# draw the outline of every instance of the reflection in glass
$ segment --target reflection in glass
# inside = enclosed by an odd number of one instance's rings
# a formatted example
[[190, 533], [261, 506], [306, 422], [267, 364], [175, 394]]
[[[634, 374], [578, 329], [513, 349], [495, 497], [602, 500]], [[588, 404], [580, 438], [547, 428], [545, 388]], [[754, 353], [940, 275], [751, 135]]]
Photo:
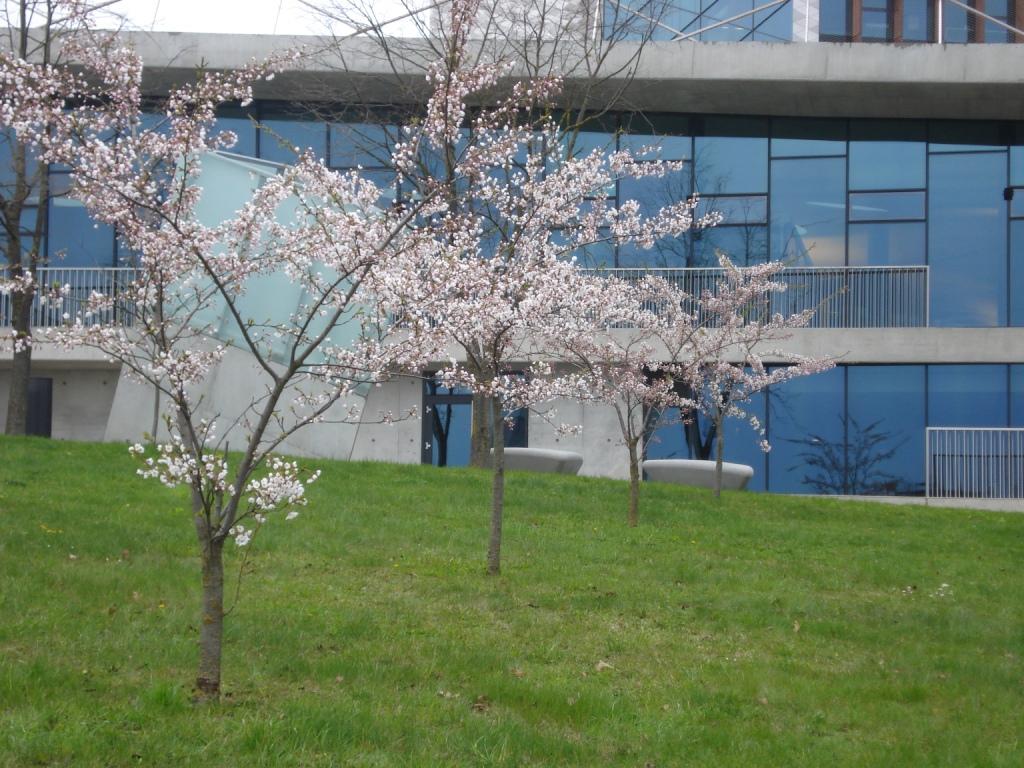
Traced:
[[224, 116], [216, 118], [213, 131], [217, 133], [231, 131], [236, 135], [237, 140], [234, 146], [227, 150], [232, 153], [250, 157], [256, 157], [256, 124], [248, 117], [236, 117]]
[[769, 490], [776, 493], [821, 493], [823, 483], [836, 483], [833, 477], [838, 471], [840, 486], [843, 468], [844, 418], [844, 377], [841, 367], [826, 372], [794, 379], [772, 389], [769, 398], [770, 422], [768, 438], [772, 447], [769, 457]]
[[784, 261], [791, 266], [838, 266], [845, 264], [846, 201], [845, 160], [841, 158], [775, 160], [772, 164], [771, 222], [772, 259]]
[[862, 0], [861, 7], [861, 39], [865, 41], [886, 41], [892, 38], [889, 24], [890, 18], [890, 12], [888, 0]]
[[470, 427], [472, 407], [470, 403], [437, 403], [429, 407], [428, 417], [431, 426], [430, 439], [431, 463], [435, 466], [465, 466], [469, 464], [470, 446]]
[[849, 216], [851, 221], [923, 220], [925, 216], [925, 193], [921, 192], [887, 192], [853, 193], [849, 194]]
[[761, 138], [731, 137], [696, 137], [695, 142], [695, 167], [697, 191], [703, 194], [743, 194], [767, 192], [768, 166], [768, 140]]
[[850, 188], [867, 190], [924, 188], [926, 184], [926, 145], [924, 141], [851, 141], [849, 146], [850, 168]]
[[939, 426], [1006, 427], [1008, 422], [1007, 365], [929, 365], [928, 370], [928, 426]]
[[922, 457], [924, 450], [925, 420], [925, 367], [920, 365], [895, 366], [847, 366], [846, 480], [847, 493], [871, 495], [897, 495], [922, 494], [924, 484]]
[[771, 157], [838, 156], [846, 154], [846, 121], [823, 119], [789, 118], [778, 118], [772, 122]]
[[902, 39], [907, 42], [929, 42], [932, 38], [931, 30], [932, 26], [930, 9], [932, 4], [927, 0], [903, 0]]
[[391, 153], [396, 127], [371, 123], [332, 123], [330, 127], [330, 163], [333, 168], [378, 167], [389, 167], [391, 163]]
[[718, 253], [724, 253], [735, 264], [743, 267], [766, 262], [768, 258], [768, 231], [766, 226], [752, 224], [735, 226], [719, 226], [691, 233], [693, 242], [694, 254], [691, 266], [698, 267], [711, 267], [718, 266]]
[[851, 35], [849, 15], [850, 11], [850, 6], [846, 0], [820, 0], [819, 9], [819, 38], [823, 41], [848, 41]]
[[851, 224], [849, 228], [849, 240], [848, 263], [852, 266], [898, 266], [919, 265], [925, 263], [925, 241], [926, 235], [924, 222]]
[[[1010, 262], [1009, 267], [1010, 325], [1018, 327], [1024, 326], [1024, 220], [1013, 220], [1010, 225]], [[1024, 190], [1020, 194], [1024, 195]]]
[[1009, 366], [1010, 370], [1010, 427], [1024, 427], [1024, 365], [1017, 364]]
[[311, 149], [317, 157], [324, 158], [326, 151], [326, 125], [322, 122], [310, 120], [278, 119], [261, 119], [260, 152], [261, 158], [285, 164], [294, 163], [298, 153]]
[[1006, 181], [1006, 153], [931, 155], [930, 160], [929, 214], [929, 263], [931, 267], [931, 311], [933, 325], [959, 327], [988, 327], [1006, 324], [1006, 204], [1002, 196]]
[[86, 267], [114, 265], [114, 230], [108, 225], [94, 223], [84, 206], [69, 198], [52, 199], [49, 209], [49, 228], [47, 240], [47, 252], [50, 267]]

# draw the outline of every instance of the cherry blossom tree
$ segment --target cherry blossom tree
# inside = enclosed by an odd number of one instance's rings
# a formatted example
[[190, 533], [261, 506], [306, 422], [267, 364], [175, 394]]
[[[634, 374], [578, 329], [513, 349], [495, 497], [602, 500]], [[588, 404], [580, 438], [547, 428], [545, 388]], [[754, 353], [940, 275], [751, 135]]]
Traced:
[[[693, 401], [693, 410], [703, 414], [711, 421], [715, 446], [715, 498], [721, 494], [724, 453], [724, 425], [727, 418], [747, 419], [759, 434], [764, 435], [764, 429], [757, 418], [743, 409], [755, 394], [794, 378], [827, 370], [835, 365], [832, 358], [813, 358], [793, 353], [776, 345], [790, 337], [795, 329], [806, 327], [813, 318], [816, 307], [787, 315], [773, 309], [774, 297], [786, 291], [786, 284], [775, 279], [786, 266], [783, 262], [771, 262], [749, 267], [737, 267], [722, 253], [719, 258], [721, 276], [713, 288], [706, 288], [696, 297], [679, 287], [665, 284], [661, 292], [666, 299], [664, 307], [696, 307], [696, 317], [687, 315], [684, 323], [668, 323], [666, 332], [659, 327], [655, 332], [664, 345], [666, 356], [660, 372]], [[762, 450], [770, 450], [770, 444], [761, 439]], [[700, 329], [696, 335], [690, 331], [693, 322]]]
[[[489, 403], [493, 435], [491, 527], [487, 561], [489, 574], [499, 573], [504, 500], [504, 451], [502, 423], [509, 411], [538, 406], [567, 393], [576, 394], [582, 377], [573, 372], [563, 375], [548, 363], [541, 340], [576, 325], [589, 303], [585, 295], [601, 285], [585, 277], [572, 260], [576, 251], [604, 240], [650, 246], [659, 239], [678, 236], [693, 224], [694, 202], [685, 199], [646, 216], [635, 201], [610, 205], [604, 191], [620, 178], [663, 175], [681, 164], [641, 161], [629, 151], [566, 156], [563, 132], [551, 112], [562, 85], [555, 76], [506, 83], [513, 62], [479, 61], [468, 44], [479, 4], [471, 0], [456, 0], [449, 5], [448, 54], [427, 71], [434, 87], [421, 128], [397, 149], [395, 163], [404, 178], [417, 178], [413, 186], [435, 202], [421, 210], [424, 227], [432, 232], [438, 249], [428, 262], [418, 264], [418, 281], [401, 286], [412, 292], [395, 296], [392, 302], [429, 320], [440, 340], [458, 349], [451, 362], [438, 373], [446, 384], [466, 387]], [[442, 157], [449, 173], [421, 175], [423, 153]], [[489, 96], [494, 107], [473, 110], [469, 101]]]
[[[135, 444], [131, 450], [142, 461], [141, 476], [187, 488], [202, 566], [202, 612], [196, 692], [199, 699], [216, 699], [220, 692], [224, 601], [224, 546], [229, 540], [242, 547], [275, 515], [291, 520], [305, 501], [305, 486], [318, 476], [275, 453], [296, 431], [315, 423], [374, 419], [360, 410], [360, 387], [381, 382], [397, 371], [422, 368], [431, 356], [428, 337], [413, 320], [395, 333], [375, 298], [388, 282], [404, 279], [398, 268], [423, 259], [432, 242], [409, 228], [416, 210], [376, 207], [382, 190], [355, 174], [338, 174], [308, 155], [264, 180], [246, 204], [224, 222], [207, 222], [200, 214], [202, 168], [212, 154], [232, 146], [236, 136], [214, 130], [215, 109], [225, 101], [251, 101], [253, 84], [290, 60], [289, 55], [224, 74], [202, 74], [195, 83], [170, 90], [157, 125], [142, 112], [142, 63], [130, 49], [97, 45], [93, 36], [84, 33], [66, 43], [66, 51], [83, 68], [80, 74], [5, 58], [0, 76], [7, 85], [0, 115], [45, 162], [61, 162], [71, 167], [72, 193], [98, 221], [115, 227], [123, 244], [135, 254], [136, 280], [115, 296], [93, 294], [55, 336], [62, 343], [94, 347], [167, 398], [166, 437], [153, 452]], [[252, 373], [235, 406], [211, 413], [203, 395], [204, 384], [230, 354], [242, 355]], [[105, 325], [101, 321], [113, 305], [132, 316], [131, 327]], [[250, 294], [296, 295], [296, 304], [267, 306]], [[65, 110], [69, 99], [90, 109]], [[382, 413], [375, 417], [389, 421], [403, 414]]]
[[[0, 340], [0, 350], [12, 352], [12, 360], [5, 426], [6, 434], [24, 434], [27, 428], [29, 385], [31, 374], [33, 333], [31, 309], [34, 300], [46, 290], [37, 284], [37, 270], [48, 263], [44, 242], [46, 205], [51, 196], [49, 164], [35, 156], [27, 145], [19, 141], [2, 115], [7, 109], [0, 105], [0, 224], [2, 228], [4, 261], [0, 271], [0, 293], [7, 295], [10, 309], [9, 320], [11, 331], [10, 340]], [[0, 66], [6, 77], [0, 81], [0, 104], [19, 86], [19, 76], [26, 72], [17, 62], [30, 60], [41, 68], [62, 68], [66, 63], [60, 40], [89, 23], [90, 17], [112, 2], [71, 3], [54, 0], [6, 0], [0, 6], [0, 28], [5, 34], [0, 40]]]

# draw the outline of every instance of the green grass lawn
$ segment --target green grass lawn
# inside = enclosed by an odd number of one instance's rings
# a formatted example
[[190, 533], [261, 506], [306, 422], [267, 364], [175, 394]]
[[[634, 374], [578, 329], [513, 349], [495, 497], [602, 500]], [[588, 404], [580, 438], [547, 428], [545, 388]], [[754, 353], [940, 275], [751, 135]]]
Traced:
[[[1021, 766], [1024, 760], [1024, 516], [731, 493], [717, 504], [703, 491], [646, 485], [638, 530], [625, 527], [626, 485], [615, 481], [512, 474], [508, 481], [503, 576], [485, 577], [489, 477], [476, 471], [320, 461], [326, 472], [299, 519], [273, 522], [256, 539], [226, 633], [223, 704], [191, 706], [198, 605], [198, 561], [183, 494], [137, 478], [124, 446], [3, 438], [0, 447], [0, 766], [66, 765], [71, 766], [766, 766]], [[232, 543], [229, 562], [233, 595], [240, 560]]]

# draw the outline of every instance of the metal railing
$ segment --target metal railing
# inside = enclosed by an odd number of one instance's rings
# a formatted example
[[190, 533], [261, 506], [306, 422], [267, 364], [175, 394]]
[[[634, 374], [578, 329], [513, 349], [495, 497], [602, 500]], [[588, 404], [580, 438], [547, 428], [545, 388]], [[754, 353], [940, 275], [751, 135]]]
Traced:
[[[90, 321], [103, 324], [131, 325], [133, 316], [130, 305], [118, 297], [134, 278], [135, 269], [126, 267], [45, 267], [36, 270], [37, 289], [31, 310], [30, 323], [33, 328], [50, 328], [63, 325], [85, 310], [89, 297], [95, 292], [114, 299], [111, 306], [89, 317]], [[0, 293], [0, 327], [11, 325], [12, 300], [9, 293]], [[7, 272], [0, 269], [0, 277], [7, 277]]]
[[1024, 428], [927, 427], [926, 432], [926, 496], [941, 498], [993, 499], [1024, 498]]
[[[929, 323], [929, 268], [925, 266], [848, 266], [844, 267], [789, 267], [778, 273], [772, 280], [786, 285], [786, 291], [771, 294], [770, 300], [755, 316], [759, 319], [774, 313], [789, 315], [808, 310], [816, 310], [808, 328], [880, 328], [927, 327]], [[707, 292], [717, 296], [723, 281], [723, 271], [718, 268], [609, 268], [587, 270], [592, 273], [636, 282], [649, 275], [663, 278], [696, 298]]]

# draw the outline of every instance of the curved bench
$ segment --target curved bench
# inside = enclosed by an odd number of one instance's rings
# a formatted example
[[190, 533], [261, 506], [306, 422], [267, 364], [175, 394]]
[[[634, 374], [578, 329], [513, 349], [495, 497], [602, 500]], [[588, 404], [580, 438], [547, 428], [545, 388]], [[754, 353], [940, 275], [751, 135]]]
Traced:
[[533, 448], [504, 448], [505, 466], [506, 470], [556, 473], [576, 475], [583, 464], [583, 456], [576, 452], [561, 450]]
[[[715, 488], [715, 461], [706, 460], [658, 459], [644, 461], [642, 466], [650, 481], [663, 482], [707, 488]], [[722, 490], [744, 490], [754, 473], [752, 466], [733, 463], [724, 462], [722, 468]]]

